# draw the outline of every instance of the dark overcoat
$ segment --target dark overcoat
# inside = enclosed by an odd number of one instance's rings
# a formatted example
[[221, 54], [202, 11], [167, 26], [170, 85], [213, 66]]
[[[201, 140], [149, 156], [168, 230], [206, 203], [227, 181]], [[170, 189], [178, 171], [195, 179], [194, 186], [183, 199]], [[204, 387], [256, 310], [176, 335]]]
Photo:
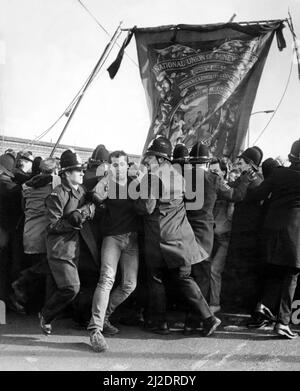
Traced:
[[187, 214], [188, 220], [192, 227], [198, 244], [205, 249], [209, 256], [212, 251], [214, 239], [214, 227], [215, 223], [214, 218], [214, 208], [217, 200], [238, 201], [242, 199], [245, 195], [249, 182], [246, 177], [238, 183], [235, 189], [229, 187], [217, 174], [204, 170], [203, 168], [194, 166], [192, 169], [192, 175], [187, 175], [185, 179], [190, 178], [192, 181], [192, 189], [195, 190], [196, 179], [196, 175], [200, 175], [203, 176], [203, 203], [202, 207], [195, 210], [187, 210]]
[[23, 214], [22, 207], [22, 190], [21, 186], [13, 182], [11, 178], [3, 173], [0, 176], [0, 247], [4, 247], [7, 242], [10, 235], [15, 232], [18, 223]]
[[[61, 286], [72, 285], [72, 281], [68, 281], [68, 275], [67, 271], [69, 267], [77, 267], [79, 258], [80, 248], [80, 235], [85, 242], [92, 255], [95, 262], [98, 262], [98, 251], [96, 243], [91, 231], [89, 224], [84, 223], [81, 230], [73, 227], [68, 221], [67, 216], [73, 211], [81, 207], [85, 204], [85, 192], [83, 187], [79, 186], [78, 191], [70, 187], [66, 181], [62, 181], [61, 185], [57, 186], [47, 198], [46, 203], [50, 223], [47, 229], [46, 240], [48, 262], [55, 279], [56, 283]], [[64, 264], [66, 271], [64, 274]]]
[[[171, 198], [162, 197], [155, 199], [139, 199], [136, 203], [138, 213], [144, 214], [145, 248], [145, 255], [147, 264], [151, 268], [167, 266], [169, 268], [176, 268], [193, 264], [201, 261], [207, 258], [207, 253], [197, 245], [193, 231], [187, 219], [183, 196], [184, 194], [179, 195], [180, 191], [176, 191], [176, 189], [172, 189], [169, 193]], [[175, 176], [177, 175], [176, 170], [169, 166], [170, 171], [173, 171]], [[176, 198], [171, 196], [176, 193]]]
[[291, 267], [300, 269], [300, 166], [292, 166], [288, 167], [277, 167], [272, 173], [259, 187], [248, 192], [249, 199], [260, 200], [269, 199], [269, 205], [268, 210], [263, 227], [263, 245], [266, 250], [267, 262], [272, 264]]

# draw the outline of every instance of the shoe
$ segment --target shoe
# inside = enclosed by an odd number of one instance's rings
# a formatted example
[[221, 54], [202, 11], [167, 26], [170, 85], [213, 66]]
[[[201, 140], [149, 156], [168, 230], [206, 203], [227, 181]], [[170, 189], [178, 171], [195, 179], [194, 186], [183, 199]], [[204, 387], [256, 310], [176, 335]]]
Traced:
[[221, 307], [220, 306], [216, 306], [212, 305], [208, 308], [210, 308], [210, 310], [213, 314], [217, 313], [221, 311]]
[[167, 322], [161, 322], [163, 323], [158, 323], [156, 327], [153, 330], [154, 333], [162, 335], [166, 335], [170, 334], [170, 330]]
[[9, 309], [10, 309], [14, 312], [22, 315], [26, 315], [26, 311], [24, 306], [18, 300], [15, 295], [16, 294], [12, 294], [9, 296], [9, 300], [7, 304]]
[[189, 335], [194, 334], [197, 332], [197, 328], [187, 325], [185, 325], [183, 330], [183, 334], [185, 335]]
[[40, 326], [42, 330], [45, 335], [50, 335], [52, 332], [52, 327], [50, 323], [48, 324], [46, 323], [44, 318], [42, 314], [40, 312], [39, 314]]
[[19, 303], [22, 303], [23, 306], [27, 301], [27, 297], [26, 295], [20, 288], [18, 280], [17, 280], [13, 282], [11, 286], [12, 286], [13, 291], [16, 298]]
[[106, 320], [103, 327], [103, 334], [112, 336], [115, 335], [121, 331], [116, 327], [111, 324], [109, 320]]
[[90, 334], [90, 340], [92, 348], [94, 351], [99, 353], [100, 352], [106, 351], [108, 348], [108, 346], [105, 339], [103, 335], [99, 329], [95, 330], [93, 330]]
[[272, 321], [276, 321], [276, 317], [273, 314], [270, 309], [261, 303], [258, 303], [254, 311], [254, 317], [261, 317], [264, 319]]
[[170, 324], [170, 328], [177, 330], [183, 330], [185, 326], [185, 323], [181, 321], [174, 321], [174, 322]]
[[276, 334], [284, 337], [290, 339], [294, 339], [298, 337], [298, 334], [294, 332], [290, 329], [289, 325], [284, 325], [280, 323], [277, 323], [274, 328], [274, 330]]
[[144, 327], [150, 331], [161, 335], [166, 335], [170, 333], [170, 330], [167, 322], [166, 321], [162, 322], [158, 322], [148, 321], [144, 323]]
[[212, 335], [220, 324], [221, 324], [221, 320], [218, 318], [214, 316], [208, 318], [203, 321], [203, 335], [206, 337]]
[[89, 321], [81, 320], [76, 320], [74, 324], [74, 328], [77, 329], [82, 330], [86, 330], [89, 324]]
[[203, 331], [203, 322], [201, 321], [199, 322], [185, 323], [183, 333], [184, 335], [188, 335], [195, 334], [199, 332], [199, 330]]
[[271, 326], [272, 322], [268, 320], [264, 319], [259, 319], [261, 320], [253, 320], [253, 322], [248, 323], [247, 326], [248, 328], [253, 329], [263, 329], [269, 326]]
[[128, 315], [120, 318], [119, 321], [120, 324], [127, 326], [140, 326], [144, 324], [144, 320], [143, 315], [141, 312], [137, 312], [132, 315]]

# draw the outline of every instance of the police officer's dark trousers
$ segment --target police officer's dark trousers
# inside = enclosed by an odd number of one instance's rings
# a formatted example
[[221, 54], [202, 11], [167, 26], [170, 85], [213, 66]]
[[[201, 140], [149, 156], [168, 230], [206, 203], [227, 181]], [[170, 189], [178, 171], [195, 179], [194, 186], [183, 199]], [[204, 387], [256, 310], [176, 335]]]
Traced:
[[80, 286], [78, 271], [77, 267], [78, 263], [77, 259], [71, 260], [53, 259], [53, 258], [48, 261], [56, 287], [53, 291], [52, 295], [48, 299], [45, 304], [41, 312], [41, 313], [44, 318], [46, 323], [50, 323], [56, 318], [58, 314], [68, 306], [75, 298], [79, 292]]
[[[191, 276], [191, 266], [189, 265], [167, 270], [168, 277], [172, 279], [178, 287], [191, 312], [198, 315], [202, 319], [206, 319], [212, 316], [212, 314], [206, 301], [199, 287], [195, 281]], [[166, 294], [165, 290], [164, 277], [166, 270], [163, 266], [158, 268], [150, 268], [150, 275], [149, 283], [150, 293], [150, 304], [149, 302], [150, 311], [155, 319], [159, 321], [166, 321], [166, 309], [167, 305], [166, 300]]]

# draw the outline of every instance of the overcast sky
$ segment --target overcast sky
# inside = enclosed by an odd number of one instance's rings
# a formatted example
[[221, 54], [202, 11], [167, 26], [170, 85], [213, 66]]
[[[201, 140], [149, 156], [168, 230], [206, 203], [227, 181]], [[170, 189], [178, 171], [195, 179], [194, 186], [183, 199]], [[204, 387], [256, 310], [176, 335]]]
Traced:
[[[0, 0], [1, 9], [0, 18], [0, 90], [2, 105], [0, 111], [0, 134], [33, 139], [40, 134], [55, 121], [72, 99], [94, 66], [108, 40], [107, 36], [83, 9], [77, 0]], [[62, 141], [66, 144], [94, 147], [103, 142], [109, 150], [123, 149], [129, 153], [141, 154], [150, 122], [138, 68], [125, 56], [120, 70], [114, 81], [110, 80], [104, 67], [85, 96]], [[237, 14], [236, 21], [275, 19], [285, 18], [290, 7], [296, 32], [300, 38], [300, 0], [283, 1], [279, 0], [211, 0], [207, 1], [193, 0], [82, 0], [111, 34], [122, 19], [124, 27], [145, 27], [169, 24], [202, 24], [228, 21], [233, 13]], [[295, 64], [287, 94], [278, 112], [258, 144], [265, 151], [265, 158], [288, 154], [292, 141], [300, 137], [300, 83]], [[282, 52], [278, 51], [275, 38], [272, 46], [259, 87], [253, 111], [274, 109], [282, 95], [288, 75], [292, 56], [292, 42], [290, 33], [287, 27], [284, 32], [288, 47]], [[250, 124], [251, 140], [254, 141], [270, 117], [264, 113], [252, 116]], [[61, 121], [43, 140], [55, 142], [63, 126]], [[137, 62], [135, 43], [133, 39], [127, 52]], [[117, 47], [112, 53], [107, 65], [113, 60], [117, 52]]]

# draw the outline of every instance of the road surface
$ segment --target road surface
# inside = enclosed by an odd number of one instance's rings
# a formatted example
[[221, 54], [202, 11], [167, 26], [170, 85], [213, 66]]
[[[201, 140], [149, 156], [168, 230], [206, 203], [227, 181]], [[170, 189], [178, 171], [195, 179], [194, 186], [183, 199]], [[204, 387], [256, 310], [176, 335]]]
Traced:
[[300, 370], [300, 338], [292, 341], [279, 339], [272, 334], [271, 328], [261, 331], [250, 331], [243, 325], [244, 319], [236, 317], [226, 317], [223, 325], [213, 336], [206, 338], [197, 335], [185, 336], [179, 331], [175, 331], [167, 336], [156, 335], [135, 327], [121, 326], [121, 332], [116, 336], [108, 339], [110, 348], [107, 352], [99, 354], [93, 352], [90, 347], [87, 331], [76, 329], [71, 320], [67, 319], [60, 320], [55, 323], [53, 336], [45, 336], [41, 334], [36, 316], [24, 316], [9, 314], [6, 325], [0, 325], [0, 370], [40, 371], [44, 370], [101, 371], [114, 370], [118, 371], [137, 370], [145, 370], [149, 371], [162, 370], [211, 371], [244, 370], [248, 371], [259, 370], [269, 371], [286, 370]]

